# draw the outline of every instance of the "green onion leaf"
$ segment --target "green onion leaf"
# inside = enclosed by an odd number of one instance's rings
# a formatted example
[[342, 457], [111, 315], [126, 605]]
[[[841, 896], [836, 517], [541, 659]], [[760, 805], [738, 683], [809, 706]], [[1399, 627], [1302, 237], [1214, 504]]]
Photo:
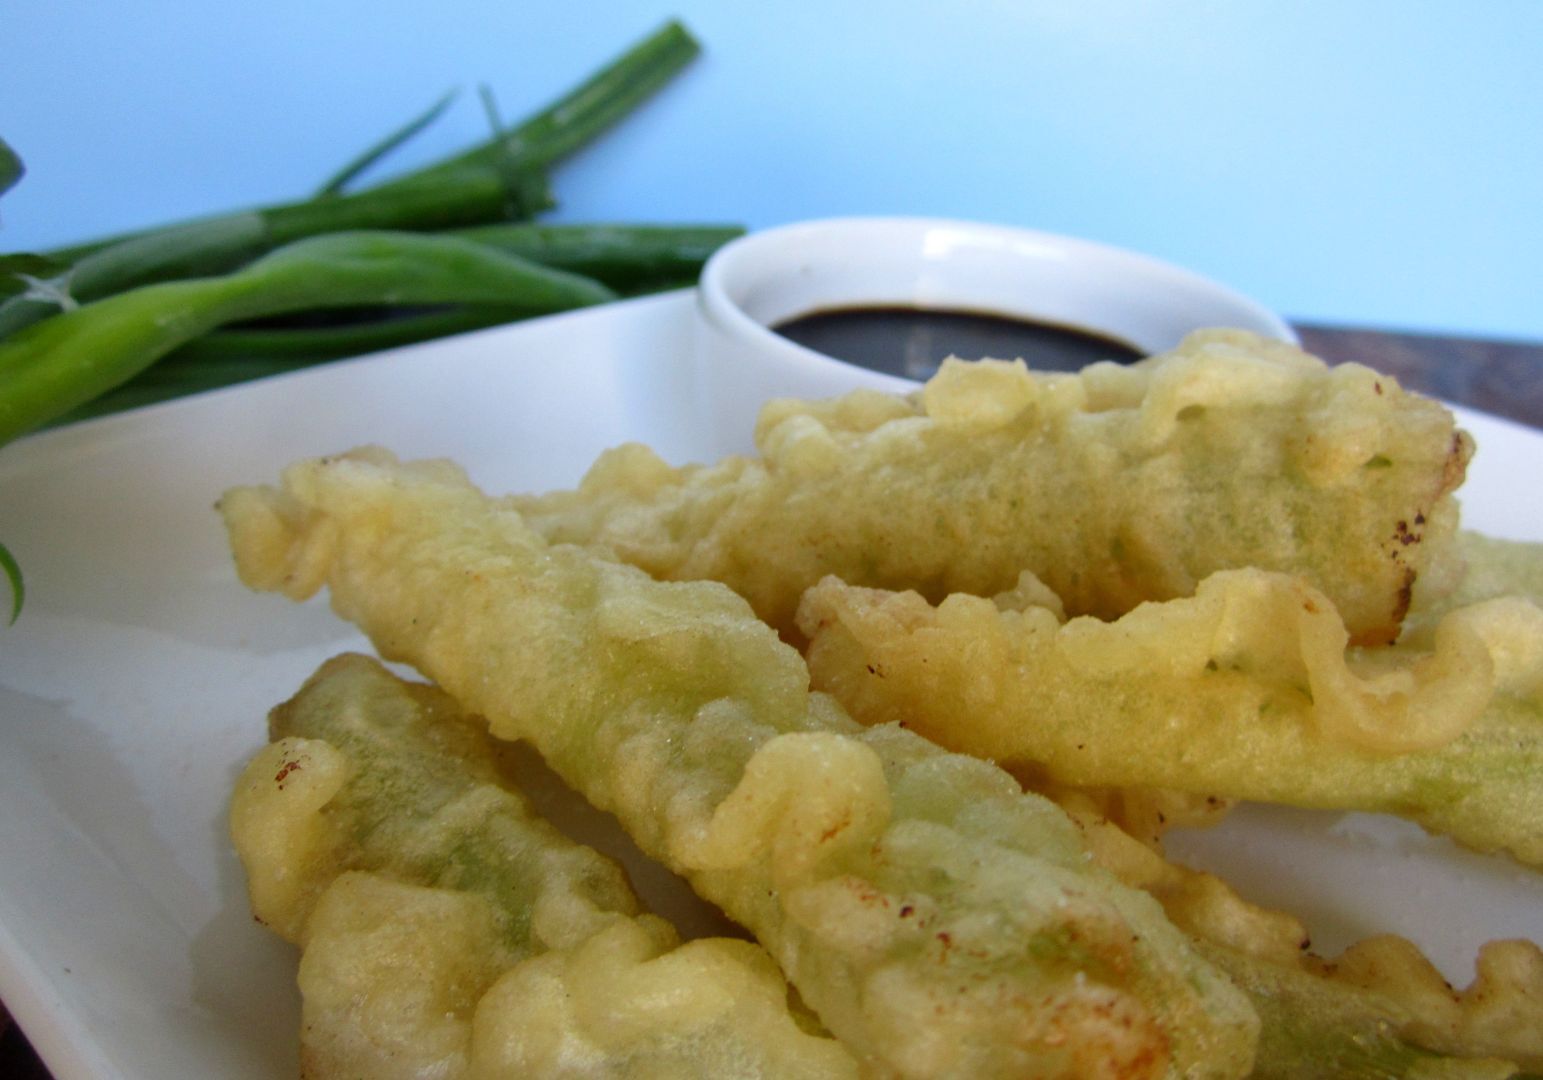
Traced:
[[423, 112], [409, 121], [404, 125], [364, 151], [325, 182], [318, 191], [318, 195], [331, 195], [339, 193], [360, 174], [430, 125], [442, 115], [458, 94], [453, 88]]
[[0, 570], [8, 581], [12, 597], [11, 614], [8, 622], [14, 625], [22, 609], [24, 600], [24, 584], [21, 569], [15, 558], [4, 545], [0, 543]]
[[566, 93], [497, 138], [490, 139], [458, 155], [379, 185], [384, 188], [420, 181], [471, 163], [514, 160], [526, 167], [546, 167], [557, 163], [591, 142], [638, 107], [700, 53], [699, 43], [679, 21], [672, 19]]
[[25, 168], [20, 158], [3, 139], [0, 139], [0, 193], [4, 193], [16, 184], [24, 176]]
[[490, 87], [486, 84], [479, 84], [478, 91], [485, 115], [490, 128], [492, 139], [499, 140], [507, 132], [500, 116], [495, 97]]
[[68, 265], [43, 255], [28, 253], [14, 253], [0, 256], [0, 300], [30, 290], [40, 280], [51, 278], [63, 273]]
[[379, 306], [464, 305], [516, 306], [530, 313], [561, 311], [615, 300], [616, 292], [587, 277], [546, 267], [490, 246], [454, 236], [392, 231], [352, 231], [309, 237], [287, 245], [230, 274], [145, 285], [51, 316], [0, 341], [0, 445], [55, 418], [126, 382], [168, 353], [225, 325], [308, 311]]

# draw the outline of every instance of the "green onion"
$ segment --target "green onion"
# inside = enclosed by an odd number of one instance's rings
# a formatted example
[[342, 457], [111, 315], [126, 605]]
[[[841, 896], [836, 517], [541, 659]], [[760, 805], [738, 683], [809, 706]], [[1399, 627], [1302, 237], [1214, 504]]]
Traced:
[[[348, 196], [337, 193], [346, 183], [435, 119], [449, 105], [448, 95], [356, 158], [330, 179], [316, 198], [203, 219], [47, 253], [63, 269], [41, 274], [37, 257], [11, 257], [0, 266], [12, 295], [0, 303], [0, 341], [46, 318], [145, 284], [224, 273], [297, 239], [340, 231], [390, 229], [435, 230], [494, 222], [523, 221], [551, 205], [545, 167], [596, 137], [667, 81], [700, 50], [681, 24], [671, 21], [513, 130], [504, 131], [486, 94], [484, 99], [494, 131], [491, 139], [456, 157]], [[6, 147], [0, 157], [0, 176], [19, 177], [20, 161]], [[661, 277], [640, 276], [638, 288], [658, 287]]]
[[393, 183], [404, 183], [434, 177], [458, 165], [515, 161], [545, 169], [592, 141], [652, 95], [700, 53], [700, 46], [680, 22], [672, 20], [569, 92], [508, 132], [497, 133], [492, 139], [445, 162], [419, 170]]
[[468, 165], [438, 175], [434, 181], [397, 185], [388, 190], [371, 189], [351, 196], [336, 196], [221, 216], [136, 236], [102, 247], [79, 259], [61, 276], [45, 280], [0, 305], [0, 339], [38, 321], [81, 304], [154, 282], [219, 273], [239, 267], [255, 257], [294, 240], [335, 231], [365, 229], [437, 229], [497, 219], [525, 217], [547, 203], [544, 179], [528, 173], [511, 176], [490, 166]]
[[33, 287], [41, 280], [63, 273], [67, 267], [48, 257], [29, 253], [13, 253], [0, 256], [0, 299], [24, 292]]
[[186, 377], [199, 378], [198, 368], [207, 364], [278, 361], [304, 363], [354, 356], [519, 320], [541, 312], [514, 305], [464, 305], [451, 308], [405, 313], [390, 311], [386, 317], [318, 325], [295, 326], [262, 324], [228, 328], [201, 337], [174, 352], [140, 378], [152, 377], [166, 368], [182, 369]]
[[179, 346], [228, 323], [326, 307], [463, 303], [519, 306], [531, 311], [556, 311], [614, 300], [615, 292], [580, 275], [557, 271], [458, 237], [386, 232], [350, 232], [310, 238], [288, 245], [229, 275], [148, 285], [57, 315], [0, 342], [0, 445], [121, 384]]
[[8, 190], [18, 182], [24, 174], [25, 170], [21, 159], [4, 140], [0, 138], [0, 195]]
[[0, 543], [0, 572], [3, 572], [8, 582], [12, 596], [12, 602], [9, 623], [14, 624], [22, 609], [24, 601], [24, 583], [20, 566], [12, 554], [4, 545]]
[[[315, 198], [189, 222], [45, 253], [65, 270], [38, 277], [34, 263], [0, 265], [12, 295], [0, 305], [0, 340], [60, 312], [146, 284], [225, 272], [297, 239], [338, 231], [386, 229], [436, 230], [468, 225], [525, 220], [552, 205], [545, 168], [596, 137], [661, 86], [700, 50], [681, 24], [671, 21], [513, 130], [504, 131], [485, 95], [494, 132], [489, 140], [458, 156], [349, 196], [336, 193], [343, 185], [435, 119], [449, 103], [448, 96], [349, 163]], [[11, 183], [21, 174], [20, 160], [0, 143], [0, 177]]]
[[[522, 223], [552, 205], [546, 170], [598, 136], [659, 89], [700, 51], [682, 25], [670, 21], [524, 122], [506, 130], [485, 93], [493, 135], [461, 154], [349, 194], [343, 189], [444, 113], [449, 94], [347, 163], [311, 198], [194, 220], [42, 252], [0, 254], [0, 444], [59, 419], [77, 419], [304, 366], [310, 363], [688, 283], [712, 249], [741, 231], [733, 228], [559, 227], [522, 232], [465, 233], [466, 228]], [[343, 320], [329, 325], [244, 325], [273, 315], [372, 308], [370, 321]], [[23, 162], [0, 140], [0, 194], [20, 180]], [[0, 546], [0, 565], [13, 591], [13, 622], [24, 595], [20, 571], [10, 553]]]
[[161, 403], [204, 391], [231, 386], [261, 378], [303, 370], [315, 365], [314, 359], [210, 360], [201, 358], [198, 363], [181, 364], [168, 357], [128, 381], [57, 417], [50, 425], [70, 423]]
[[604, 224], [544, 225], [521, 223], [476, 226], [454, 230], [455, 235], [487, 244], [540, 263], [592, 277], [619, 291], [630, 292], [694, 281], [707, 258], [719, 247], [744, 233], [743, 227], [724, 225], [640, 225]]
[[318, 196], [338, 194], [356, 177], [430, 125], [447, 109], [456, 96], [456, 91], [449, 91], [422, 113], [368, 148], [326, 181], [318, 191]]
[[[304, 367], [315, 363], [382, 350], [515, 321], [538, 313], [514, 305], [457, 305], [429, 310], [365, 311], [366, 318], [332, 316], [322, 321], [292, 318], [229, 326], [197, 338], [123, 384], [50, 422], [68, 423]], [[452, 233], [541, 264], [590, 277], [626, 296], [693, 284], [706, 258], [724, 243], [744, 232], [737, 226], [531, 225], [486, 225]]]
[[[514, 162], [521, 172], [543, 173], [546, 166], [561, 160], [602, 134], [665, 84], [700, 52], [700, 46], [680, 23], [672, 20], [627, 50], [621, 56], [508, 132], [495, 132], [493, 137], [462, 153], [366, 190], [381, 192], [428, 183], [428, 187], [466, 167], [505, 175]], [[88, 254], [144, 233], [133, 233], [53, 250], [44, 254], [64, 263], [73, 263]], [[269, 208], [266, 212], [325, 213], [333, 198], [327, 196]], [[367, 226], [357, 222], [352, 227], [389, 227], [383, 225]]]

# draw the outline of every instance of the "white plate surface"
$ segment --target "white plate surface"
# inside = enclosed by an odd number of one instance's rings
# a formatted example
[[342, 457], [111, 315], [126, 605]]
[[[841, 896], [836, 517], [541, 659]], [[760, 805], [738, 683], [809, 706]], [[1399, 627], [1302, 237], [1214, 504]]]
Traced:
[[[253, 923], [225, 830], [225, 801], [240, 766], [264, 739], [264, 716], [328, 656], [364, 641], [317, 602], [301, 606], [245, 591], [235, 579], [213, 502], [229, 485], [272, 480], [290, 460], [377, 441], [405, 457], [452, 456], [489, 491], [541, 490], [573, 484], [599, 451], [622, 440], [644, 440], [676, 463], [720, 456], [691, 415], [692, 301], [682, 292], [423, 345], [45, 433], [0, 450], [0, 536], [27, 570], [28, 606], [17, 625], [0, 631], [0, 995], [59, 1078], [293, 1077], [297, 1023], [293, 951]], [[1543, 937], [1543, 879], [1504, 860], [1473, 856], [1384, 818], [1253, 809], [1212, 831], [1180, 838], [1184, 857], [1228, 874], [1249, 895], [1305, 915], [1317, 947], [1332, 951], [1363, 934], [1388, 929], [1415, 937], [1455, 981], [1467, 982], [1476, 945], [1493, 936]], [[1543, 503], [1515, 488], [1543, 453], [1543, 435], [1510, 423], [1462, 412], [1480, 447], [1463, 499], [1467, 525], [1510, 538], [1543, 539]]]

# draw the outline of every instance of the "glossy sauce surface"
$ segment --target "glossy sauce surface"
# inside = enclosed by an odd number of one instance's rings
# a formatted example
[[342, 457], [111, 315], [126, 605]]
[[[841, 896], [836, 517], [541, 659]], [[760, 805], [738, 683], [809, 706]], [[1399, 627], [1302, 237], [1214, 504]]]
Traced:
[[822, 354], [877, 371], [923, 381], [932, 376], [946, 357], [1012, 359], [1023, 358], [1033, 370], [1076, 371], [1100, 359], [1126, 363], [1142, 358], [1142, 353], [1128, 344], [1088, 330], [980, 312], [892, 307], [863, 307], [817, 311], [774, 326], [775, 332]]

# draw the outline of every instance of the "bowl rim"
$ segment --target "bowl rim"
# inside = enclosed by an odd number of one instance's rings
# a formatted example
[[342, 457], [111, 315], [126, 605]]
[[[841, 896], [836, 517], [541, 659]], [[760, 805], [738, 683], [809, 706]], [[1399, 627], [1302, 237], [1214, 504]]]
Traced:
[[[788, 223], [749, 232], [718, 248], [703, 265], [697, 289], [699, 314], [707, 324], [775, 360], [812, 373], [834, 366], [868, 372], [871, 382], [899, 389], [915, 388], [917, 380], [876, 372], [793, 342], [747, 312], [735, 295], [735, 275], [747, 273], [747, 263], [758, 278], [788, 273], [792, 259], [787, 255], [803, 242], [848, 236], [855, 242], [904, 239], [944, 231], [1000, 249], [1034, 248], [1059, 251], [1063, 257], [1103, 262], [1118, 273], [1151, 280], [1151, 288], [1182, 290], [1198, 295], [1209, 294], [1248, 314], [1256, 332], [1292, 345], [1301, 341], [1286, 320], [1262, 303], [1210, 277], [1140, 251], [1087, 238], [1019, 226], [942, 217], [877, 215], [828, 217]], [[1091, 323], [1086, 328], [1120, 337], [1120, 332]], [[788, 318], [822, 309], [816, 304]], [[947, 258], [932, 259], [940, 266]]]

